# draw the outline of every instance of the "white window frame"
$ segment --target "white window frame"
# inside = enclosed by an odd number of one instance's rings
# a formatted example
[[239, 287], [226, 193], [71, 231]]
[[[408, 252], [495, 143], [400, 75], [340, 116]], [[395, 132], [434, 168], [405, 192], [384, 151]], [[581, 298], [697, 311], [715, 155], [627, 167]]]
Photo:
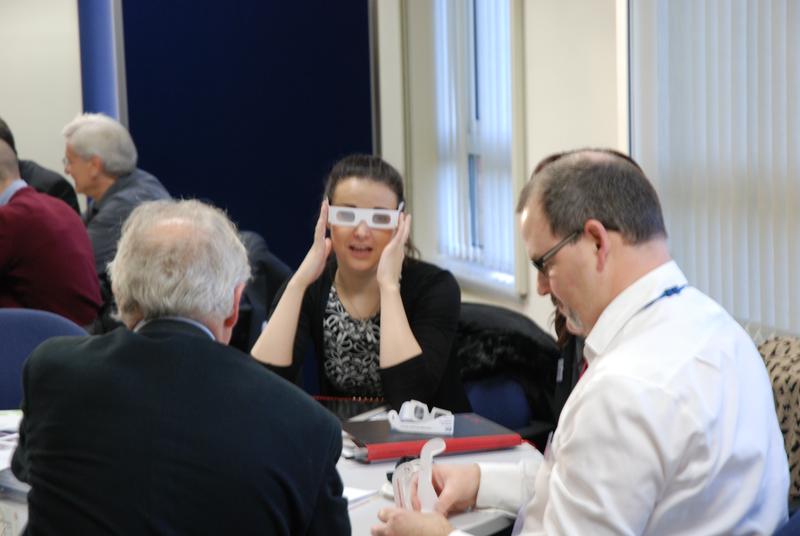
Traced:
[[[475, 31], [464, 32], [464, 28], [476, 30], [475, 14], [481, 9], [497, 9], [496, 0], [465, 0], [461, 6], [453, 0], [437, 0], [435, 7], [435, 21], [452, 15], [453, 8], [467, 18], [466, 24], [455, 27], [462, 33], [443, 50], [440, 35], [435, 35], [437, 109], [440, 119], [437, 125], [437, 141], [439, 145], [438, 201], [439, 211], [437, 248], [434, 252], [423, 252], [436, 263], [451, 270], [465, 288], [504, 297], [517, 298], [526, 294], [528, 287], [528, 263], [519, 239], [514, 211], [517, 194], [526, 178], [526, 165], [524, 159], [524, 104], [522, 53], [522, 1], [507, 0], [509, 27], [508, 36], [509, 56], [506, 66], [509, 76], [507, 108], [508, 116], [482, 123], [480, 109], [497, 111], [496, 98], [481, 98], [482, 91], [492, 91], [476, 79], [476, 64], [479, 70], [491, 53], [491, 46], [476, 51]], [[490, 171], [475, 176], [473, 166], [482, 164]], [[446, 20], [447, 29], [434, 25], [434, 31], [454, 31], [452, 21]], [[471, 89], [467, 94], [460, 92], [453, 99], [453, 87], [457, 91], [465, 86]], [[449, 108], [463, 111], [458, 116], [441, 112]], [[455, 125], [447, 140], [448, 129], [440, 127], [442, 123]], [[448, 75], [448, 69], [461, 79], [445, 79]], [[444, 156], [457, 145], [456, 156]], [[506, 164], [502, 164], [504, 150], [508, 155]], [[458, 43], [466, 43], [464, 55]], [[459, 64], [441, 67], [454, 60]], [[485, 135], [493, 127], [495, 132]]]

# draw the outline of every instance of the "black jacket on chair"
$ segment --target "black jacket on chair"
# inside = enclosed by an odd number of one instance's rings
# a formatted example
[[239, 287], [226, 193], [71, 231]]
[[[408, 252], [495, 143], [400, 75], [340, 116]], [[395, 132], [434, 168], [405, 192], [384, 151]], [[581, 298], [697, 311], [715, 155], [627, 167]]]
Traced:
[[239, 320], [234, 328], [230, 344], [248, 354], [259, 336], [273, 300], [278, 291], [291, 274], [291, 269], [282, 261], [270, 251], [264, 238], [257, 233], [250, 231], [240, 231], [240, 237], [248, 253], [248, 259], [251, 269], [251, 276], [244, 289], [240, 303], [240, 313]]
[[80, 215], [80, 210], [76, 193], [71, 184], [63, 177], [58, 173], [42, 166], [31, 160], [19, 160], [19, 169], [21, 178], [38, 191], [63, 200], [70, 206]]
[[263, 368], [247, 354], [213, 341], [199, 328], [181, 321], [161, 319], [151, 322], [135, 333], [123, 328], [101, 336], [57, 338], [45, 342], [30, 355], [23, 372], [23, 420], [20, 427], [20, 442], [11, 465], [16, 476], [30, 484], [28, 534], [350, 534], [347, 505], [336, 468], [342, 445], [340, 427], [335, 418], [296, 387]]
[[504, 374], [512, 378], [521, 385], [528, 399], [533, 416], [537, 419], [551, 422], [554, 427], [560, 408], [554, 408], [554, 393], [556, 389], [559, 350], [553, 338], [529, 318], [515, 311], [494, 305], [474, 303], [462, 303], [459, 324], [459, 335], [454, 350], [461, 364], [462, 379], [466, 381], [481, 381], [498, 374]]

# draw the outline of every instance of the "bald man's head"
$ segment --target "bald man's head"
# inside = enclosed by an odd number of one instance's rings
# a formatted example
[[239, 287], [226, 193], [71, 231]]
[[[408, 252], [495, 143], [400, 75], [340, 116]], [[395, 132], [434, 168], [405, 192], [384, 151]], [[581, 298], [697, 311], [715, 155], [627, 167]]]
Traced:
[[166, 316], [178, 316], [190, 318], [205, 323], [219, 324], [229, 315], [234, 306], [235, 288], [249, 280], [250, 270], [246, 250], [240, 240], [235, 226], [222, 210], [195, 200], [162, 200], [142, 203], [131, 214], [125, 222], [114, 260], [109, 265], [108, 270], [121, 319], [129, 326], [139, 319], [151, 319]]
[[19, 167], [16, 155], [10, 145], [4, 141], [0, 139], [0, 184], [4, 185], [20, 177]]
[[607, 229], [620, 232], [627, 242], [634, 244], [644, 243], [654, 238], [666, 238], [666, 231], [660, 205], [656, 191], [636, 162], [626, 155], [611, 149], [581, 149], [548, 156], [538, 164], [530, 180], [523, 190], [517, 210], [521, 214], [531, 203], [536, 203], [543, 212], [554, 236], [564, 237], [583, 228], [584, 223], [591, 218], [602, 222]]
[[12, 150], [16, 153], [15, 140], [10, 128], [6, 122], [0, 117], [0, 140], [5, 142], [9, 144]]

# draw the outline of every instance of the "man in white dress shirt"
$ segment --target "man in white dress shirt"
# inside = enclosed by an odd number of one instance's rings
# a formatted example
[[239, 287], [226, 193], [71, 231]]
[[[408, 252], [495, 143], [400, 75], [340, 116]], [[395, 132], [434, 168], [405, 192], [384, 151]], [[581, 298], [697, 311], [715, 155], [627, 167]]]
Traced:
[[669, 254], [666, 233], [656, 192], [636, 163], [613, 150], [581, 150], [554, 155], [543, 160], [522, 192], [518, 209], [525, 246], [538, 272], [538, 293], [552, 295], [571, 332], [585, 337], [586, 370], [565, 405], [545, 455], [511, 466], [483, 464], [435, 467], [434, 481], [439, 493], [438, 513], [426, 514], [384, 508], [373, 535], [456, 534], [442, 514], [490, 506], [520, 512], [516, 529], [522, 534], [635, 534], [658, 535], [691, 534], [770, 534], [787, 519], [788, 466], [766, 369], [749, 336], [719, 305], [690, 285]]

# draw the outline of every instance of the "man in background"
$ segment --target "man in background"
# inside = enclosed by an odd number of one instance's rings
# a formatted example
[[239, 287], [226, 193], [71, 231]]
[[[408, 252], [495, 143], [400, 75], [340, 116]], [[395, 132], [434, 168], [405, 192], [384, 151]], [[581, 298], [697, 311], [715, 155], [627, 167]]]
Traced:
[[440, 491], [436, 515], [385, 509], [378, 516], [387, 524], [374, 527], [375, 535], [449, 534], [453, 529], [441, 514], [486, 505], [518, 512], [519, 534], [635, 534], [658, 535], [687, 534], [771, 534], [787, 517], [789, 476], [786, 455], [775, 412], [771, 386], [764, 364], [748, 334], [717, 304], [690, 285], [670, 255], [658, 196], [637, 163], [614, 150], [573, 150], [543, 159], [521, 194], [518, 210], [525, 247], [538, 273], [538, 293], [552, 296], [571, 333], [585, 337], [585, 371], [567, 400], [546, 453], [515, 466], [490, 465], [435, 466], [434, 479]]
[[16, 155], [9, 144], [0, 139], [0, 307], [26, 308], [50, 311], [70, 319], [80, 325], [88, 325], [95, 319], [101, 304], [98, 280], [94, 268], [93, 254], [87, 233], [77, 213], [62, 201], [36, 191], [20, 178]]
[[86, 113], [79, 116], [64, 127], [63, 132], [66, 141], [64, 162], [66, 172], [74, 178], [76, 190], [90, 198], [85, 220], [95, 257], [96, 270], [101, 282], [105, 302], [110, 299], [110, 292], [106, 278], [106, 266], [113, 257], [123, 224], [134, 208], [145, 201], [170, 198], [169, 194], [156, 177], [136, 167], [138, 155], [133, 141], [127, 129], [117, 121], [103, 114]]
[[[59, 174], [38, 164], [31, 160], [18, 160], [21, 178], [31, 186], [38, 191], [63, 200], [80, 215], [80, 210], [75, 190], [69, 182]], [[5, 141], [17, 155], [14, 136], [7, 123], [0, 117], [0, 140]]]
[[250, 273], [247, 255], [234, 226], [221, 211], [198, 201], [149, 201], [135, 209], [126, 223], [109, 272], [121, 319], [127, 327], [99, 336], [50, 339], [33, 352], [24, 366], [20, 441], [11, 463], [15, 476], [30, 483], [28, 531], [37, 534], [323, 534], [342, 535], [350, 533], [347, 505], [336, 467], [342, 445], [339, 422], [305, 393], [267, 370], [248, 355], [227, 345], [238, 316], [241, 293]]

